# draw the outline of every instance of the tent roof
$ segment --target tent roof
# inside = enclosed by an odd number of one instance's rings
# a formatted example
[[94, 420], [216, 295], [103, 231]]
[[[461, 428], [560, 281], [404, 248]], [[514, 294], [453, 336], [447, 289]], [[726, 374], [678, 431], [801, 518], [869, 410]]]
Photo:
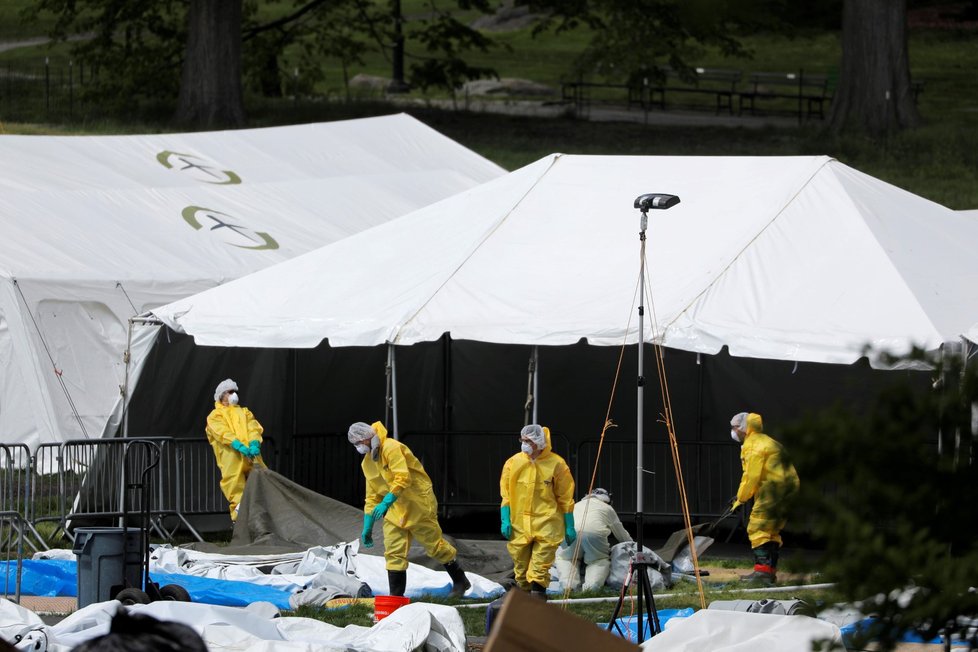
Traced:
[[866, 345], [899, 353], [916, 344], [932, 349], [966, 331], [978, 314], [978, 265], [970, 246], [978, 240], [978, 222], [824, 157], [647, 157], [552, 155], [510, 174], [376, 228], [253, 275], [153, 311], [167, 326], [190, 334], [203, 346], [314, 347], [326, 338], [334, 346], [429, 342], [448, 332], [455, 339], [558, 346], [583, 340], [603, 346], [638, 341], [634, 312], [639, 274], [639, 212], [632, 207], [633, 198], [648, 191], [678, 194], [683, 202], [670, 210], [649, 212], [647, 265], [650, 279], [646, 338], [677, 348], [714, 354], [727, 345], [732, 355], [849, 364], [864, 355]]
[[[404, 114], [340, 122], [221, 132], [127, 136], [0, 136], [0, 367], [0, 442], [33, 444], [113, 433], [121, 415], [120, 385], [138, 380], [140, 365], [125, 365], [129, 317], [349, 236], [504, 174], [504, 169]], [[154, 332], [144, 329], [134, 337], [131, 348], [134, 361], [151, 347]]]
[[26, 279], [82, 281], [108, 278], [115, 281], [195, 279], [222, 282], [340, 239], [505, 173], [499, 167], [405, 114], [376, 118], [274, 128], [187, 134], [74, 137], [3, 136], [0, 160], [0, 212], [5, 236], [0, 243], [0, 275]]

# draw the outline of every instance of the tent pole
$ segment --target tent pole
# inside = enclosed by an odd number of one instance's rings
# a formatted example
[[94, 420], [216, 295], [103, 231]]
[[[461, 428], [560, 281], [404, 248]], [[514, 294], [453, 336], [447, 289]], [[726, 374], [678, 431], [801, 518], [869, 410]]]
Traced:
[[536, 424], [539, 423], [538, 416], [538, 409], [539, 387], [538, 381], [539, 375], [539, 350], [536, 344], [533, 348], [533, 386], [532, 423]]
[[399, 428], [397, 402], [397, 385], [396, 370], [395, 347], [394, 342], [388, 342], [388, 358], [390, 385], [390, 401], [392, 417], [392, 432], [395, 440], [399, 440]]
[[129, 381], [131, 357], [131, 347], [134, 323], [132, 317], [128, 321], [127, 343], [124, 355], [125, 368], [124, 377], [124, 382], [122, 390], [123, 411], [122, 418], [122, 438], [128, 438], [128, 424], [129, 414], [128, 410], [129, 396]]
[[131, 348], [134, 324], [162, 326], [163, 322], [153, 317], [143, 317], [137, 316], [129, 318], [128, 323], [127, 343], [126, 349], [123, 356], [125, 365], [124, 382], [122, 389], [123, 410], [122, 419], [122, 437], [127, 439], [128, 435], [129, 403], [129, 383], [131, 359]]

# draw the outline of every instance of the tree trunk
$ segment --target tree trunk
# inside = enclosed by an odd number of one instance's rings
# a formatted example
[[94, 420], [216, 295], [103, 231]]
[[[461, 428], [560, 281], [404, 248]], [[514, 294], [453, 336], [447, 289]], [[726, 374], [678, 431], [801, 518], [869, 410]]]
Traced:
[[175, 120], [180, 124], [194, 128], [237, 127], [243, 125], [245, 120], [242, 89], [241, 36], [242, 0], [191, 0], [189, 4], [187, 43]]
[[842, 62], [839, 84], [834, 96], [829, 120], [831, 129], [836, 132], [848, 129], [860, 130], [876, 136], [916, 126], [921, 122], [911, 90], [906, 22], [907, 17], [906, 0], [845, 0], [843, 13]]

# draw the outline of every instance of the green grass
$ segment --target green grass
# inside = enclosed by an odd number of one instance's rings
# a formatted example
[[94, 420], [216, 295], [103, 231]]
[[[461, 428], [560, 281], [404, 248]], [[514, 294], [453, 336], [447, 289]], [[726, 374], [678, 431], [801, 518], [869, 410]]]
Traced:
[[[814, 608], [842, 601], [841, 595], [829, 590], [801, 590], [790, 593], [773, 593], [768, 595], [732, 590], [705, 585], [705, 596], [707, 605], [717, 600], [758, 600], [764, 597], [775, 599], [802, 599]], [[304, 606], [285, 615], [312, 618], [340, 627], [350, 624], [368, 626], [372, 625], [372, 608], [368, 605], [356, 604], [345, 608], [331, 609]], [[555, 605], [591, 622], [604, 624], [610, 620], [617, 602], [617, 594], [605, 590], [599, 594], [573, 594], [573, 598], [598, 596], [612, 598], [608, 602], [561, 605]], [[665, 609], [700, 608], [700, 597], [693, 584], [682, 584], [672, 590], [669, 596], [656, 598], [656, 607], [660, 610]], [[458, 611], [462, 618], [467, 636], [484, 636], [485, 619], [486, 611], [484, 607], [469, 607], [459, 606]], [[490, 600], [469, 600], [425, 599], [425, 602], [455, 606], [467, 604], [483, 604]], [[632, 615], [635, 607], [632, 599], [626, 599], [621, 615]]]

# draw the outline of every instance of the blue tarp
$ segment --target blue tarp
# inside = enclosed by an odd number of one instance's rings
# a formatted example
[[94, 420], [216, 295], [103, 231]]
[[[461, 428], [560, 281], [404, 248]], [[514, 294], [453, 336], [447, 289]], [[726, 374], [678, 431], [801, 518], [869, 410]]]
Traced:
[[[861, 630], [868, 629], [878, 620], [870, 617], [847, 625], [840, 628], [844, 642], [849, 643], [854, 635]], [[929, 640], [925, 640], [918, 635], [912, 632], [906, 632], [898, 639], [902, 642], [944, 645], [944, 639], [941, 635]], [[952, 640], [952, 646], [968, 646], [968, 641]]]
[[[181, 574], [152, 573], [151, 579], [161, 585], [178, 584], [188, 591], [194, 602], [228, 606], [244, 606], [257, 601], [268, 601], [283, 609], [288, 609], [291, 592], [281, 589], [247, 582], [198, 577]], [[50, 597], [60, 596], [77, 597], [77, 562], [69, 560], [23, 560], [21, 594]], [[15, 591], [16, 563], [0, 561], [0, 572], [6, 576], [6, 592], [11, 595]]]
[[[665, 628], [666, 622], [672, 618], [685, 618], [693, 615], [695, 609], [689, 608], [681, 609], [665, 609], [656, 611], [661, 628]], [[628, 616], [619, 618], [615, 621], [620, 629], [624, 630], [627, 638], [632, 641], [636, 641], [638, 629], [637, 616]], [[651, 628], [647, 616], [643, 615], [643, 627], [644, 633], [643, 640], [648, 640], [651, 636]], [[618, 628], [612, 628], [612, 633], [621, 636]], [[607, 629], [608, 623], [601, 623], [600, 627]]]

